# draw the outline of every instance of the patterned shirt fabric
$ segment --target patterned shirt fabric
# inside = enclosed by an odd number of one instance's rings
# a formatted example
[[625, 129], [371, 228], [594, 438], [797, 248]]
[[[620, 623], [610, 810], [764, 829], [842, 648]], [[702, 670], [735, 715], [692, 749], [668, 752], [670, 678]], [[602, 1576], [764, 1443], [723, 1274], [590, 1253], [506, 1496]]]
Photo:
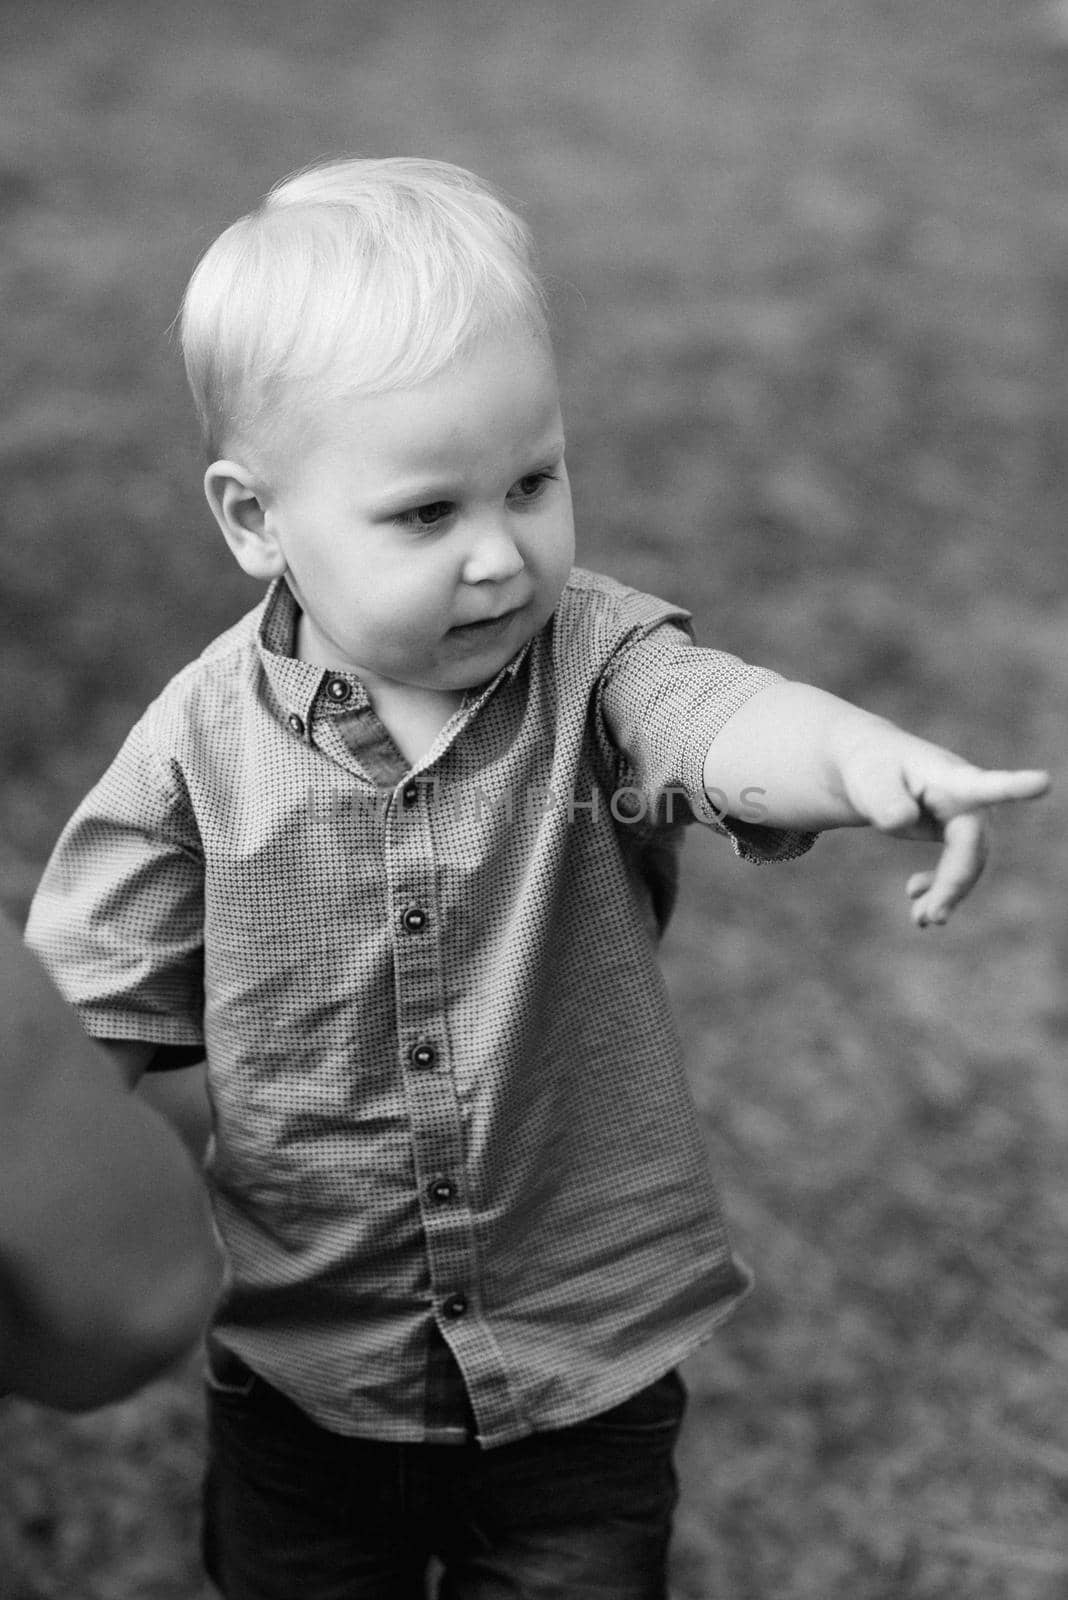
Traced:
[[63, 832], [34, 903], [27, 935], [95, 1037], [155, 1042], [159, 1068], [206, 1055], [215, 1127], [206, 1167], [231, 1268], [214, 1335], [322, 1425], [337, 1432], [402, 1442], [457, 1442], [464, 1423], [426, 1406], [445, 1343], [459, 1369], [484, 1447], [574, 1423], [624, 1400], [689, 1354], [746, 1293], [750, 1275], [731, 1252], [655, 951], [672, 904], [680, 827], [693, 819], [733, 835], [737, 853], [753, 862], [798, 856], [811, 837], [726, 819], [703, 793], [704, 755], [729, 716], [775, 675], [692, 643], [686, 611], [575, 568], [551, 622], [489, 684], [469, 693], [422, 760], [410, 767], [374, 713], [358, 674], [324, 669], [293, 657], [297, 608], [285, 583], [168, 684]]

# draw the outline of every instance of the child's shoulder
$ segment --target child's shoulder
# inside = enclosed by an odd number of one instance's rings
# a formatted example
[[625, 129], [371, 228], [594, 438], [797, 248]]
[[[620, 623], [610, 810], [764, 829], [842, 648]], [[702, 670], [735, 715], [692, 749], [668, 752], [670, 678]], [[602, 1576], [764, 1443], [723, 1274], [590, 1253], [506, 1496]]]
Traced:
[[271, 596], [266, 594], [252, 608], [206, 645], [197, 657], [188, 664], [193, 667], [198, 664], [224, 658], [237, 652], [255, 648], [262, 621]]
[[684, 607], [632, 588], [606, 575], [576, 567], [571, 570], [557, 609], [556, 634], [559, 648], [566, 650], [574, 646], [591, 651], [604, 662], [627, 640], [665, 622], [670, 622], [688, 629], [691, 615]]
[[261, 603], [215, 638], [195, 657], [173, 675], [145, 713], [146, 720], [157, 725], [184, 721], [206, 711], [216, 717], [224, 705], [243, 693], [253, 679], [258, 661], [257, 635], [266, 602]]

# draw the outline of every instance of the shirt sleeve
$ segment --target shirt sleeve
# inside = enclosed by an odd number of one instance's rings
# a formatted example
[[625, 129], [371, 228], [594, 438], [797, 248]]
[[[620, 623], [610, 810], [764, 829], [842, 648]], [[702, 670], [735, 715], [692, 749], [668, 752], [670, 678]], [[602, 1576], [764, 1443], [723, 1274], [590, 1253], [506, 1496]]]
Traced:
[[32, 905], [25, 935], [64, 995], [76, 1008], [88, 1033], [95, 1037], [155, 1043], [162, 1047], [152, 1066], [178, 1066], [203, 1054], [203, 859], [198, 830], [179, 776], [153, 749], [147, 718], [136, 726], [114, 763], [78, 809], [58, 841]]
[[737, 795], [706, 795], [703, 778], [705, 759], [712, 742], [733, 714], [754, 694], [780, 679], [773, 671], [749, 665], [727, 653], [697, 646], [683, 625], [669, 621], [629, 636], [611, 657], [600, 684], [600, 709], [607, 734], [624, 764], [620, 782], [633, 788], [650, 814], [676, 820], [695, 820], [731, 837], [737, 855], [754, 864], [794, 859], [809, 850], [816, 835], [761, 824], [763, 790], [755, 772], [753, 785]]

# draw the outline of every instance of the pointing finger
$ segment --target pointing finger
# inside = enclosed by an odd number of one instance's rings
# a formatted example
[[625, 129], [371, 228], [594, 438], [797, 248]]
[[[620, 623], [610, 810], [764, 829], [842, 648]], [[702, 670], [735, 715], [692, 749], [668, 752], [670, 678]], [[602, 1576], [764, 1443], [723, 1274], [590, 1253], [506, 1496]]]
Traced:
[[984, 806], [1038, 798], [1049, 790], [1051, 780], [1048, 772], [1039, 770], [986, 770], [963, 764], [943, 776], [938, 784], [932, 784], [923, 797], [924, 803], [934, 814], [943, 816]]

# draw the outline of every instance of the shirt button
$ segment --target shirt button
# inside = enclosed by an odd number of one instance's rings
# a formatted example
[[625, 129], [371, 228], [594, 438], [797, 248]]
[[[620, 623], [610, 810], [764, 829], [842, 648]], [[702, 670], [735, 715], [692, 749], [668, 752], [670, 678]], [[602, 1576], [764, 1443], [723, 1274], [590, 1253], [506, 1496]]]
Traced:
[[402, 800], [405, 807], [409, 808], [415, 805], [419, 797], [419, 785], [413, 781], [405, 785], [402, 791]]
[[444, 1204], [452, 1200], [455, 1194], [455, 1188], [452, 1182], [447, 1179], [436, 1179], [429, 1187], [429, 1195], [436, 1203]]
[[457, 1293], [445, 1300], [442, 1306], [442, 1310], [445, 1316], [451, 1319], [458, 1319], [464, 1315], [468, 1307], [467, 1299], [463, 1294]]
[[301, 717], [294, 712], [287, 717], [287, 725], [292, 732], [299, 737], [303, 737], [305, 730], [305, 725]]
[[351, 686], [343, 677], [331, 677], [327, 684], [327, 695], [338, 704], [343, 704], [350, 699], [352, 692]]
[[403, 912], [401, 920], [405, 931], [409, 933], [416, 933], [422, 931], [427, 921], [427, 912], [420, 907], [412, 907]]
[[428, 1070], [434, 1067], [437, 1059], [435, 1050], [430, 1044], [422, 1044], [412, 1047], [409, 1056], [409, 1061], [414, 1068], [421, 1070]]

